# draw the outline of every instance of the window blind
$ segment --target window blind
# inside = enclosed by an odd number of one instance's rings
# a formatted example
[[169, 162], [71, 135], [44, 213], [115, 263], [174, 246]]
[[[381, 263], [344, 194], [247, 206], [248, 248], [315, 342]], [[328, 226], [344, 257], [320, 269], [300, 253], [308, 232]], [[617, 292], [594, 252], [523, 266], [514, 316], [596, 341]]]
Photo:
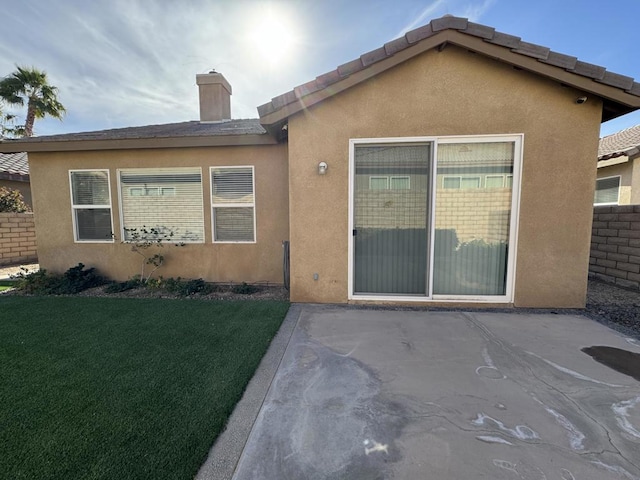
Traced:
[[204, 218], [202, 188], [202, 177], [200, 168], [164, 168], [148, 169], [119, 169], [120, 183], [120, 193], [123, 223], [123, 238], [131, 241], [133, 232], [154, 229], [164, 235], [171, 235], [171, 241], [190, 243], [204, 243]]
[[599, 179], [596, 182], [596, 187], [594, 200], [594, 204], [598, 205], [605, 204], [618, 204], [619, 198], [620, 176], [614, 176], [616, 177], [611, 177]]
[[93, 171], [84, 170], [80, 171], [69, 171], [70, 177], [72, 209], [75, 241], [109, 242], [113, 241], [111, 217], [111, 206], [108, 171], [97, 170]]
[[255, 203], [254, 170], [252, 166], [243, 166], [241, 167], [211, 167], [212, 212], [214, 241], [221, 242], [255, 242]]

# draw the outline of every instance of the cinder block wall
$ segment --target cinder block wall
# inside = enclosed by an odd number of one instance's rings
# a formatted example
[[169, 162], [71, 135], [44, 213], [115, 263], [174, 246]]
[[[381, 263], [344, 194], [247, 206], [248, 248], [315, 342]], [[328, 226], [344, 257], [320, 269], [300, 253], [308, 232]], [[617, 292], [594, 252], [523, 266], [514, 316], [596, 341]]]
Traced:
[[593, 219], [589, 274], [604, 281], [629, 288], [640, 289], [640, 205], [625, 205], [623, 206], [615, 206], [595, 207]]
[[13, 265], [24, 263], [32, 263], [37, 261], [36, 240], [34, 220], [33, 213], [0, 213], [0, 266]]

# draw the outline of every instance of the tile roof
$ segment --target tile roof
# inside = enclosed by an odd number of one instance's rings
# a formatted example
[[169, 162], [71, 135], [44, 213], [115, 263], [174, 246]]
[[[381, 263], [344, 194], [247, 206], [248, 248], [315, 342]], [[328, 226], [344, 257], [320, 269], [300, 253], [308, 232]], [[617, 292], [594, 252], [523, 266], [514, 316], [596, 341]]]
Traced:
[[12, 153], [8, 154], [0, 153], [0, 178], [20, 181], [21, 180], [28, 181], [29, 172], [28, 157], [26, 152], [20, 152], [18, 153]]
[[598, 155], [598, 160], [605, 160], [625, 155], [630, 156], [640, 154], [640, 124], [604, 137], [600, 139]]
[[[640, 107], [640, 84], [630, 77], [607, 71], [604, 67], [580, 61], [575, 57], [552, 51], [547, 47], [523, 41], [518, 37], [495, 31], [492, 27], [470, 22], [466, 18], [447, 16], [433, 20], [428, 24], [408, 32], [404, 36], [391, 41], [380, 47], [338, 67], [334, 70], [319, 76], [315, 79], [274, 98], [269, 102], [258, 107], [258, 112], [265, 126], [269, 127], [270, 123], [265, 117], [297, 102], [301, 104], [304, 97], [320, 91], [350, 76], [415, 45], [423, 40], [434, 37], [447, 30], [458, 32], [494, 45], [504, 47], [506, 53], [511, 52], [537, 61], [601, 84], [618, 89], [625, 93], [639, 98], [634, 107], [621, 110], [615, 105], [604, 114], [605, 119], [610, 119]], [[294, 107], [290, 113], [301, 110]], [[448, 42], [444, 38], [443, 43]]]
[[[177, 123], [141, 126], [86, 132], [24, 138], [19, 139], [19, 143], [62, 142], [92, 140], [124, 140], [185, 137], [196, 137], [242, 135], [259, 135], [266, 134], [266, 130], [261, 125], [258, 119], [239, 119], [216, 123], [192, 121]], [[6, 143], [11, 143], [9, 139]]]

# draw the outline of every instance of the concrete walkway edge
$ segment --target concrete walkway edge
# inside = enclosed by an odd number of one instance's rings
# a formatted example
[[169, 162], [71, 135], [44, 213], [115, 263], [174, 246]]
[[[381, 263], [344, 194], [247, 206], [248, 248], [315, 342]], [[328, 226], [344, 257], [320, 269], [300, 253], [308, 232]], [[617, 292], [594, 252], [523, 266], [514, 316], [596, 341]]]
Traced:
[[300, 316], [302, 309], [301, 305], [292, 304], [278, 332], [272, 341], [266, 353], [229, 419], [225, 429], [217, 439], [196, 476], [195, 480], [230, 480], [233, 476], [239, 460], [253, 427], [258, 414], [263, 404]]

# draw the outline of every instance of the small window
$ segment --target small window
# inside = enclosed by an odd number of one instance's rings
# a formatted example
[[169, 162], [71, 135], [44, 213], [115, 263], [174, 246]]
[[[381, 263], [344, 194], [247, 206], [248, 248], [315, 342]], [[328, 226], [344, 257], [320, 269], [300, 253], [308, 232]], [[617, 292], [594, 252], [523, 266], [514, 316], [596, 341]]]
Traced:
[[79, 242], [113, 242], [109, 174], [108, 170], [78, 170], [69, 172], [70, 176], [70, 182], [74, 232], [75, 240]]
[[443, 177], [443, 188], [446, 189], [459, 189], [461, 184], [461, 177], [456, 177], [447, 176]]
[[370, 176], [369, 179], [369, 186], [370, 190], [385, 190], [389, 188], [389, 178], [385, 176]]
[[512, 188], [513, 184], [513, 175], [506, 175], [505, 182], [505, 187], [510, 188]]
[[410, 190], [410, 176], [391, 176], [389, 180], [389, 188], [393, 190]]
[[463, 177], [461, 178], [460, 187], [462, 189], [475, 189], [480, 188], [480, 177]]
[[503, 188], [504, 186], [504, 177], [501, 175], [487, 175], [485, 178], [485, 188]]
[[251, 165], [241, 167], [211, 167], [211, 182], [213, 237], [214, 242], [249, 243], [256, 241], [255, 228], [255, 200], [254, 169]]
[[608, 177], [597, 179], [594, 201], [594, 205], [617, 205], [619, 202], [620, 176], [611, 176], [613, 177]]

